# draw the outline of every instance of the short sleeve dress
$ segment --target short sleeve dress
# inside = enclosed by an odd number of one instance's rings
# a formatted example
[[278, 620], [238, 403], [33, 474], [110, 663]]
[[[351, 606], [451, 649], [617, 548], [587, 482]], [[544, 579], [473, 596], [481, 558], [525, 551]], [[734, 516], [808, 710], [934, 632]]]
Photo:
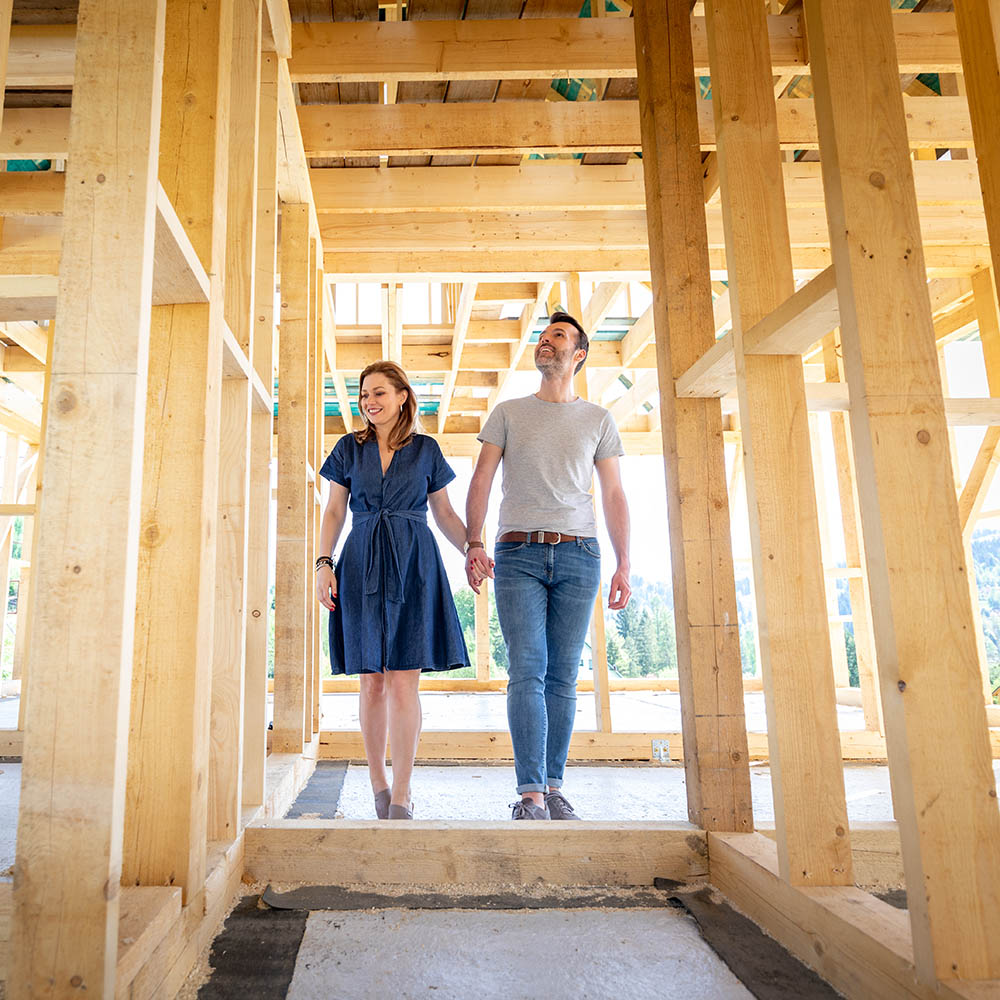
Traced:
[[360, 445], [352, 434], [344, 435], [320, 468], [320, 475], [349, 489], [353, 523], [336, 568], [338, 598], [328, 620], [332, 673], [360, 674], [400, 669], [438, 671], [455, 669], [469, 664], [469, 656], [440, 552], [427, 522], [428, 495], [446, 486], [456, 476], [433, 438], [419, 434], [396, 453], [383, 477], [377, 441], [371, 439]]

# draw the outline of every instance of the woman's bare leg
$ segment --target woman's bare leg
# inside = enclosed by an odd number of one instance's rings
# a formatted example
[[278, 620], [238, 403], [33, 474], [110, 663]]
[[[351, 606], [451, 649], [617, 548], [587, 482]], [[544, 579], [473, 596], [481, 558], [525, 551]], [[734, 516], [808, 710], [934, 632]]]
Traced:
[[386, 671], [386, 686], [388, 690], [389, 726], [389, 737], [391, 746], [393, 778], [391, 804], [409, 807], [411, 802], [411, 778], [422, 725], [422, 714], [419, 695], [420, 670]]
[[362, 673], [360, 677], [359, 719], [366, 754], [373, 793], [379, 792], [387, 788], [389, 784], [386, 768], [386, 755], [388, 731], [387, 688], [384, 673]]

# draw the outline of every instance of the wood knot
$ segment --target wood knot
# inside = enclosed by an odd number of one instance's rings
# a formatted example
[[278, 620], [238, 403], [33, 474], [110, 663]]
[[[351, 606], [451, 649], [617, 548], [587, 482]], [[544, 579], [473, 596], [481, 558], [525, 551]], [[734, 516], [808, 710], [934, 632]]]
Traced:
[[73, 392], [67, 389], [63, 389], [60, 393], [56, 400], [56, 407], [59, 412], [63, 414], [69, 413], [77, 407], [77, 400]]
[[905, 692], [906, 688], [906, 681], [900, 680], [897, 685], [900, 692]]
[[885, 186], [886, 181], [885, 176], [880, 172], [876, 171], [869, 174], [869, 181], [874, 188], [883, 189]]
[[79, 975], [74, 975], [70, 980], [70, 985], [75, 988], [80, 988], [83, 984], [83, 978]]
[[925, 429], [921, 429], [916, 435], [918, 442], [925, 445], [929, 443], [930, 439], [930, 433]]

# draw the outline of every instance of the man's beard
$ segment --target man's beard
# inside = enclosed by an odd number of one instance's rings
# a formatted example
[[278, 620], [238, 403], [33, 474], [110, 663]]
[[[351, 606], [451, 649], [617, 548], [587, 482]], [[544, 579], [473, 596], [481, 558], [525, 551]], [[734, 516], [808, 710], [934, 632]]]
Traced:
[[554, 349], [551, 353], [540, 354], [536, 351], [534, 359], [537, 370], [543, 375], [551, 376], [556, 375], [562, 375], [566, 365], [566, 359], [569, 355], [569, 352], [562, 355]]

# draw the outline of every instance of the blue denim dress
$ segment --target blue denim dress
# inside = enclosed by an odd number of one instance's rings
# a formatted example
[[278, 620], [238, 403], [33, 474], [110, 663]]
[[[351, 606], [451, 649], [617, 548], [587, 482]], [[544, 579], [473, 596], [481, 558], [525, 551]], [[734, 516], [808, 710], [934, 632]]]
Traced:
[[336, 568], [338, 598], [329, 620], [329, 641], [333, 674], [357, 674], [399, 669], [448, 670], [468, 665], [469, 658], [448, 580], [437, 544], [427, 523], [427, 497], [456, 478], [434, 438], [419, 434], [395, 454], [383, 477], [377, 441], [369, 440], [360, 446], [352, 434], [346, 434], [337, 443], [320, 470], [320, 475], [349, 489], [353, 523]]

